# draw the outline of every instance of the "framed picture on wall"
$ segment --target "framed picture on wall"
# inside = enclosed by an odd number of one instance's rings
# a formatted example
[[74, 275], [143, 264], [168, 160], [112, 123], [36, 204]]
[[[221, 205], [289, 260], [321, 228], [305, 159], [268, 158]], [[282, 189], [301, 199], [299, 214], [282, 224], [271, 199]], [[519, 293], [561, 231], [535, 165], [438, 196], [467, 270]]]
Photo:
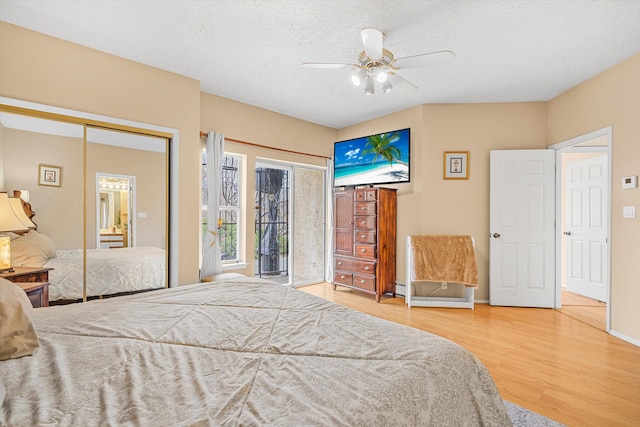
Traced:
[[444, 154], [443, 179], [469, 179], [469, 151], [445, 151]]
[[41, 164], [39, 166], [39, 185], [54, 186], [61, 187], [61, 176], [62, 168], [58, 166], [54, 166]]

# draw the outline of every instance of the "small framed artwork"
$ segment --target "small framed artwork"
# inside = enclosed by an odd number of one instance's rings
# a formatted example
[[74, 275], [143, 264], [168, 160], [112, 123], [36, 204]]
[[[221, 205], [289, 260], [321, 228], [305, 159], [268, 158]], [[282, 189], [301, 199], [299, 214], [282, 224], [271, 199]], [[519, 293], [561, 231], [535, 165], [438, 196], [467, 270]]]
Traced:
[[469, 179], [469, 159], [470, 155], [469, 151], [444, 151], [444, 162], [443, 179]]
[[39, 166], [39, 185], [52, 186], [61, 186], [61, 175], [62, 169], [61, 167], [41, 164]]

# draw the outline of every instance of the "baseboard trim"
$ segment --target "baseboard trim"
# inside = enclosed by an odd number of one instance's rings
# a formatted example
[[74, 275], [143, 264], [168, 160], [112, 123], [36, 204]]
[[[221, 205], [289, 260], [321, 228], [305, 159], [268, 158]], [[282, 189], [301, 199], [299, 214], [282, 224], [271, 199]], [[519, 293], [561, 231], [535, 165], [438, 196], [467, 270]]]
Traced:
[[630, 343], [636, 346], [640, 347], [640, 340], [638, 340], [620, 333], [612, 329], [610, 329], [609, 333], [614, 336], [625, 341]]

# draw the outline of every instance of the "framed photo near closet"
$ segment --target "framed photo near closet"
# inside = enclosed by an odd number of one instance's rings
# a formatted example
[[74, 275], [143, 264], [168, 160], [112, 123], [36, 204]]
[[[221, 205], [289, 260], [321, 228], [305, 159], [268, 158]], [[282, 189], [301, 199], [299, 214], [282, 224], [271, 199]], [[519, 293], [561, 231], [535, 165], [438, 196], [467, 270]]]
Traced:
[[39, 185], [54, 186], [61, 187], [61, 175], [62, 169], [61, 167], [41, 164], [39, 166]]

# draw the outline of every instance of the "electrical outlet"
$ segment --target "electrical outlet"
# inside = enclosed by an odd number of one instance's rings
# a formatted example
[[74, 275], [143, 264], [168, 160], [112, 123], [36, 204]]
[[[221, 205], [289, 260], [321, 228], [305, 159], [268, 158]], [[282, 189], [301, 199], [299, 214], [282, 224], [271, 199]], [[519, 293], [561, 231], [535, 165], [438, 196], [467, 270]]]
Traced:
[[441, 289], [447, 289], [447, 282], [442, 282], [441, 285]]

